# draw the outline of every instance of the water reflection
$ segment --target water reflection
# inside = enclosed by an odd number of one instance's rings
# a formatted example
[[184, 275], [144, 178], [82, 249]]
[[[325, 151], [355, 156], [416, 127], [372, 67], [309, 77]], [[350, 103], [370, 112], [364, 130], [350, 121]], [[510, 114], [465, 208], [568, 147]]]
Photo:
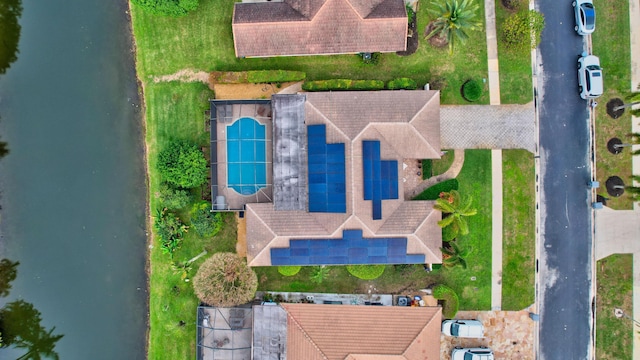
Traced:
[[[42, 319], [41, 314], [32, 304], [22, 300], [16, 300], [6, 304], [0, 310], [0, 347], [11, 347], [27, 352], [16, 359], [31, 359], [38, 360], [44, 358], [58, 359], [59, 357], [55, 350], [55, 344], [64, 336], [59, 334], [53, 334], [55, 327], [47, 331], [41, 324]], [[2, 259], [0, 262], [0, 296], [5, 297], [8, 295], [11, 288], [11, 282], [17, 277], [17, 268], [20, 262], [14, 262], [8, 259]]]
[[22, 5], [21, 0], [0, 0], [0, 74], [4, 74], [13, 62], [17, 60], [18, 48], [21, 27], [18, 21], [22, 12]]

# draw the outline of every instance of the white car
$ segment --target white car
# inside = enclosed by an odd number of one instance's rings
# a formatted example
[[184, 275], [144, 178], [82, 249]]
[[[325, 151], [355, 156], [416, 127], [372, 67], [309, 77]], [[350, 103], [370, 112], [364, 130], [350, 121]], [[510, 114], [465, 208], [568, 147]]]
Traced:
[[484, 337], [484, 328], [482, 322], [475, 320], [445, 320], [442, 324], [442, 332], [444, 335], [451, 336], [467, 338], [480, 338]]
[[593, 33], [595, 29], [595, 25], [596, 15], [592, 0], [577, 0], [573, 2], [575, 17], [576, 26], [575, 24], [575, 31], [580, 35], [587, 35]]
[[491, 349], [485, 348], [455, 348], [451, 354], [451, 360], [494, 360], [494, 355]]
[[578, 79], [580, 96], [584, 99], [592, 99], [601, 96], [603, 92], [603, 76], [602, 69], [600, 66], [599, 57], [592, 55], [586, 55], [578, 58]]

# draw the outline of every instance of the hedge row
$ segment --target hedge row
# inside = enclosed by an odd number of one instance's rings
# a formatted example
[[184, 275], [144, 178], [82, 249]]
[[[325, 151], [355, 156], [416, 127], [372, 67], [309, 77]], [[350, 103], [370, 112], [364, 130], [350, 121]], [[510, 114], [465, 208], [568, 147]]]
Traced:
[[347, 269], [350, 274], [360, 279], [365, 280], [372, 280], [377, 278], [382, 275], [385, 269], [385, 265], [347, 265]]
[[391, 80], [387, 84], [387, 89], [392, 90], [402, 89], [409, 90], [414, 90], [418, 88], [416, 81], [410, 78], [399, 78]]
[[444, 301], [443, 310], [443, 317], [447, 319], [453, 319], [458, 312], [459, 304], [459, 300], [458, 296], [453, 289], [441, 284], [438, 284], [433, 289], [433, 295], [436, 299]]
[[307, 75], [303, 72], [297, 71], [275, 70], [258, 70], [254, 71], [232, 72], [212, 72], [210, 75], [211, 82], [221, 84], [255, 83], [276, 83], [300, 81], [304, 80]]
[[458, 190], [459, 185], [458, 180], [454, 178], [455, 179], [450, 179], [437, 184], [430, 187], [414, 198], [414, 200], [434, 200], [438, 199], [440, 192], [448, 192], [452, 190]]
[[432, 159], [423, 159], [422, 162], [422, 179], [425, 180], [431, 177], [433, 172], [433, 164]]
[[360, 80], [338, 79], [332, 79], [330, 80], [307, 81], [302, 84], [302, 89], [306, 91], [325, 91], [348, 90], [383, 90], [385, 86], [384, 82], [379, 80]]

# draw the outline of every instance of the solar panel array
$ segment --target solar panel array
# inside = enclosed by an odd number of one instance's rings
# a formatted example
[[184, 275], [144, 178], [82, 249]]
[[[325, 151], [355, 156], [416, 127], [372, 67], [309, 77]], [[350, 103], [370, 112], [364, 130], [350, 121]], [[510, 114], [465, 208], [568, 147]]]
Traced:
[[382, 209], [381, 211], [382, 200], [393, 199], [398, 199], [398, 164], [397, 160], [380, 160], [380, 141], [363, 141], [363, 164], [364, 200], [372, 200], [373, 214], [372, 216], [374, 220], [382, 219]]
[[382, 238], [362, 238], [362, 230], [343, 230], [343, 237], [330, 239], [291, 239], [289, 248], [271, 248], [271, 265], [275, 266], [290, 265], [338, 265], [361, 264], [425, 264], [425, 256], [421, 254], [407, 254], [407, 238], [398, 237]]
[[308, 125], [307, 130], [308, 154], [308, 186], [309, 212], [346, 213], [346, 208], [345, 143], [326, 144], [326, 129], [325, 125]]

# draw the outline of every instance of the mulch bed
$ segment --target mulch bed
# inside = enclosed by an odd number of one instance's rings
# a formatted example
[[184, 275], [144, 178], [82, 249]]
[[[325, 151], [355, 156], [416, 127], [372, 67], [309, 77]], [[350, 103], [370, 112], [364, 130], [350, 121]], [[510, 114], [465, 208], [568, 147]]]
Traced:
[[624, 109], [615, 110], [616, 107], [624, 105], [624, 101], [622, 99], [618, 98], [614, 98], [610, 100], [609, 100], [606, 105], [607, 113], [611, 118], [616, 119], [622, 116], [625, 110]]
[[621, 153], [623, 148], [616, 145], [621, 145], [622, 141], [618, 138], [614, 138], [616, 137], [610, 139], [607, 143], [607, 148], [609, 152], [613, 154], [617, 154]]
[[[437, 48], [442, 48], [447, 46], [448, 42], [446, 38], [436, 35], [435, 35], [428, 39], [430, 45]], [[425, 30], [425, 36], [426, 36], [431, 33], [431, 32], [434, 28], [434, 23], [433, 21], [428, 24], [428, 25]]]
[[413, 54], [417, 51], [419, 43], [419, 36], [417, 30], [417, 22], [416, 20], [417, 16], [413, 16], [413, 21], [408, 24], [408, 28], [407, 45], [406, 51], [402, 51], [396, 52], [397, 55], [402, 56], [407, 56]]
[[617, 197], [621, 196], [624, 192], [624, 183], [622, 179], [620, 177], [616, 176], [611, 176], [613, 177], [609, 177], [606, 181], [606, 185], [607, 193], [611, 196]]

